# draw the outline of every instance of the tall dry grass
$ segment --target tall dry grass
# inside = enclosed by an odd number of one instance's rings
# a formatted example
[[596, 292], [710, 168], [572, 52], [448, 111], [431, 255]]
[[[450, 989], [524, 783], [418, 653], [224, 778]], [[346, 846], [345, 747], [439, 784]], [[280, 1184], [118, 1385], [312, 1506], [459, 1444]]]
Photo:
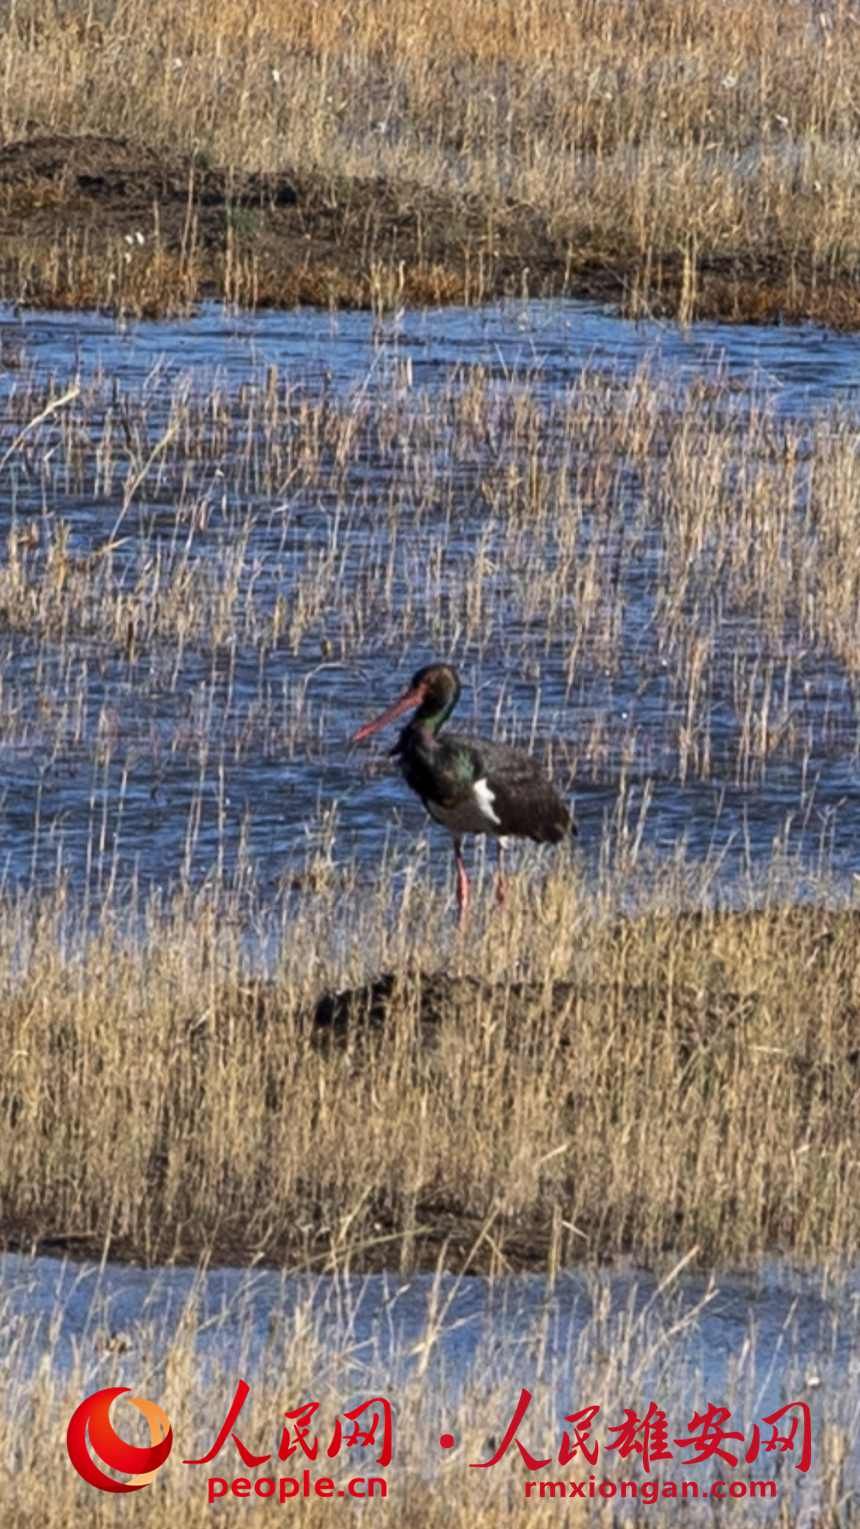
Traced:
[[[135, 930], [110, 903], [88, 933], [62, 894], [0, 908], [4, 985], [0, 1000], [0, 1041], [6, 1060], [0, 1119], [4, 1228], [19, 1241], [165, 1257], [275, 1258], [322, 1271], [345, 1267], [412, 1267], [436, 1260], [502, 1272], [525, 1264], [551, 1273], [564, 1264], [630, 1252], [648, 1264], [696, 1245], [706, 1262], [734, 1263], [773, 1249], [812, 1261], [855, 1257], [860, 1241], [857, 1183], [857, 979], [860, 926], [856, 913], [774, 905], [745, 915], [679, 911], [694, 872], [659, 878], [648, 909], [624, 919], [615, 910], [636, 864], [635, 850], [620, 844], [614, 896], [590, 894], [562, 871], [540, 885], [519, 880], [507, 916], [476, 923], [462, 946], [446, 929], [450, 916], [414, 866], [394, 875], [401, 890], [395, 916], [388, 889], [318, 867], [303, 898], [285, 896], [277, 938], [281, 957], [270, 983], [253, 979], [245, 931], [253, 925], [250, 891], [152, 900], [140, 909]], [[352, 1009], [316, 1010], [322, 992], [359, 988]], [[393, 990], [373, 1002], [363, 983], [385, 971], [397, 974]]]

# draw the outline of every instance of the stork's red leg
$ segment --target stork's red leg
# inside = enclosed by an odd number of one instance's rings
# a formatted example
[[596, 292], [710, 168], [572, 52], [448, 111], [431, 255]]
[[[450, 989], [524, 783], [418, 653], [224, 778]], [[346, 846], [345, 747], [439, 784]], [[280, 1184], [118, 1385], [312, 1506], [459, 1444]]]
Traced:
[[462, 851], [462, 839], [454, 838], [454, 852], [457, 876], [458, 925], [462, 929], [465, 925], [469, 899], [469, 883]]
[[497, 906], [501, 907], [506, 904], [507, 896], [507, 888], [506, 879], [503, 872], [503, 843], [502, 839], [497, 839], [496, 880], [496, 900]]

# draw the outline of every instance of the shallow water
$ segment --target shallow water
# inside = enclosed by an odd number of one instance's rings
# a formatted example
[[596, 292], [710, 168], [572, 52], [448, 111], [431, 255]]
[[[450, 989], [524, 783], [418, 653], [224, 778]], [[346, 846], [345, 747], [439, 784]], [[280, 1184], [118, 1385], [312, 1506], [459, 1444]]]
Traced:
[[596, 303], [560, 300], [485, 305], [479, 308], [408, 311], [381, 325], [368, 312], [327, 314], [316, 310], [235, 315], [215, 304], [203, 304], [196, 316], [180, 321], [122, 323], [94, 313], [4, 313], [0, 336], [9, 348], [22, 344], [25, 356], [58, 376], [102, 368], [125, 384], [141, 383], [155, 372], [159, 386], [192, 368], [217, 369], [232, 386], [253, 379], [269, 364], [289, 369], [309, 387], [380, 388], [394, 363], [411, 360], [413, 385], [438, 386], [454, 367], [484, 365], [502, 381], [527, 372], [549, 392], [569, 382], [584, 365], [629, 372], [651, 357], [678, 377], [716, 373], [727, 367], [736, 381], [754, 381], [771, 395], [781, 411], [802, 414], [838, 398], [853, 406], [860, 402], [856, 338], [812, 326], [778, 327], [700, 323], [686, 330], [656, 322], [629, 322]]
[[[806, 1401], [811, 1408], [814, 1467], [806, 1476], [794, 1472], [795, 1458], [765, 1456], [739, 1474], [764, 1478], [781, 1473], [783, 1494], [814, 1501], [825, 1426], [840, 1428], [850, 1442], [845, 1485], [857, 1483], [856, 1423], [860, 1274], [833, 1281], [771, 1261], [754, 1274], [726, 1274], [714, 1280], [682, 1273], [662, 1286], [651, 1276], [634, 1270], [563, 1274], [552, 1287], [535, 1275], [492, 1281], [477, 1277], [290, 1277], [273, 1271], [141, 1269], [0, 1256], [0, 1313], [12, 1356], [5, 1393], [7, 1406], [48, 1361], [55, 1381], [72, 1374], [81, 1391], [118, 1383], [158, 1395], [171, 1344], [192, 1344], [193, 1392], [204, 1400], [213, 1437], [240, 1374], [254, 1389], [275, 1375], [301, 1373], [310, 1392], [333, 1392], [342, 1404], [377, 1391], [396, 1403], [409, 1394], [428, 1436], [481, 1405], [490, 1456], [523, 1387], [531, 1391], [534, 1409], [520, 1433], [538, 1455], [572, 1408], [600, 1403], [604, 1425], [651, 1398], [665, 1410], [677, 1434], [708, 1401], [730, 1407], [733, 1428], [748, 1434], [754, 1422], [790, 1401]], [[606, 1453], [604, 1471], [623, 1475]]]
[[[419, 1348], [433, 1324], [431, 1312], [444, 1309], [434, 1359], [454, 1383], [474, 1383], [476, 1364], [487, 1381], [486, 1354], [508, 1359], [511, 1345], [523, 1356], [523, 1385], [572, 1384], [570, 1365], [583, 1333], [655, 1327], [667, 1320], [681, 1327], [684, 1362], [710, 1391], [723, 1391], [730, 1379], [728, 1367], [756, 1332], [749, 1384], [762, 1405], [776, 1405], [788, 1366], [798, 1364], [822, 1384], [830, 1366], [845, 1377], [856, 1362], [860, 1320], [860, 1272], [833, 1280], [771, 1261], [750, 1273], [680, 1277], [661, 1295], [659, 1278], [640, 1270], [562, 1273], [551, 1287], [542, 1275], [509, 1276], [494, 1281], [482, 1276], [372, 1274], [336, 1277], [285, 1274], [275, 1270], [164, 1268], [84, 1263], [0, 1253], [0, 1285], [5, 1319], [26, 1318], [32, 1325], [28, 1363], [37, 1366], [45, 1353], [62, 1370], [80, 1358], [81, 1344], [93, 1346], [95, 1364], [117, 1334], [127, 1338], [130, 1352], [153, 1329], [165, 1344], [179, 1333], [190, 1308], [196, 1316], [200, 1359], [220, 1357], [241, 1345], [249, 1372], [263, 1365], [277, 1322], [287, 1331], [301, 1310], [334, 1354], [349, 1349], [383, 1367], [387, 1384], [402, 1384], [416, 1367]], [[687, 1331], [683, 1322], [704, 1301], [702, 1313]]]
[[[478, 642], [460, 640], [456, 607], [464, 602], [484, 520], [476, 495], [482, 447], [454, 478], [455, 524], [442, 527], [410, 522], [409, 490], [395, 455], [358, 457], [349, 477], [354, 498], [342, 554], [344, 587], [380, 565], [391, 486], [401, 523], [392, 587], [396, 605], [415, 601], [408, 629], [371, 627], [357, 645], [343, 638], [347, 613], [323, 606], [298, 641], [261, 650], [240, 629], [226, 646], [197, 639], [174, 660], [170, 637], [130, 659], [95, 629], [37, 638], [21, 629], [0, 631], [3, 686], [0, 743], [3, 869], [8, 885], [52, 880], [61, 861], [74, 889], [96, 895], [134, 879], [144, 888], [234, 868], [242, 844], [265, 891], [325, 839], [325, 812], [337, 805], [334, 856], [375, 864], [392, 832], [407, 850], [427, 821], [396, 775], [345, 747], [350, 731], [391, 698], [418, 664], [443, 655], [459, 662], [468, 691], [461, 705], [465, 726], [552, 747], [558, 783], [575, 801], [580, 863], [595, 875], [623, 779], [632, 785], [627, 815], [635, 821], [646, 783], [650, 798], [642, 842], [660, 858], [683, 844], [690, 861], [722, 856], [712, 893], [732, 897], [778, 849], [814, 875], [824, 868], [848, 885], [860, 865], [857, 699], [853, 677], [831, 653], [811, 650], [791, 631], [765, 654], [806, 728], [804, 752], [773, 757], [752, 780], [739, 775], [732, 664], [753, 664], [762, 639], [752, 618], [727, 612], [720, 626], [720, 659], [709, 708], [713, 758], [708, 778], [680, 777], [677, 752], [678, 702], [661, 648], [650, 580], [655, 550], [647, 546], [627, 566], [620, 662], [610, 671], [587, 655], [572, 685], [566, 674], [572, 595], [552, 627], [528, 607], [527, 572], [500, 566], [488, 581], [492, 602]], [[395, 396], [419, 413], [482, 366], [501, 410], [524, 391], [547, 408], [589, 368], [619, 386], [645, 364], [679, 394], [695, 379], [730, 380], [739, 413], [754, 408], [802, 423], [836, 402], [850, 422], [859, 404], [856, 340], [818, 330], [701, 325], [692, 330], [620, 320], [593, 304], [553, 301], [401, 315], [381, 327], [368, 314], [276, 313], [237, 316], [210, 305], [182, 324], [124, 323], [93, 315], [0, 312], [0, 346], [17, 364], [0, 370], [4, 450], [21, 427], [8, 402], [24, 383], [54, 378], [59, 389], [77, 377], [91, 391], [92, 431], [81, 451], [93, 454], [112, 401], [148, 399], [152, 429], [165, 418], [172, 388], [200, 396], [217, 385], [230, 410], [276, 368], [298, 399], [352, 401], [371, 412]], [[249, 526], [240, 584], [264, 613], [312, 587], [341, 508], [321, 491], [284, 488], [270, 503], [255, 492], [234, 439], [222, 460], [187, 464], [209, 518], [195, 545], [195, 566], [215, 568]], [[177, 464], [123, 516], [124, 467], [113, 495], [94, 492], [85, 466], [80, 485], [19, 449], [0, 472], [0, 535], [37, 517], [67, 522], [73, 555], [84, 557], [103, 542], [122, 515], [118, 576], [130, 588], [139, 572], [137, 538], [167, 555], [186, 534], [172, 512], [180, 489]], [[576, 740], [603, 716], [607, 743], [600, 767], [576, 768]], [[429, 628], [445, 601], [451, 604], [443, 653]], [[432, 829], [434, 875], [448, 875], [444, 837]], [[431, 555], [443, 557], [442, 574], [418, 588]]]

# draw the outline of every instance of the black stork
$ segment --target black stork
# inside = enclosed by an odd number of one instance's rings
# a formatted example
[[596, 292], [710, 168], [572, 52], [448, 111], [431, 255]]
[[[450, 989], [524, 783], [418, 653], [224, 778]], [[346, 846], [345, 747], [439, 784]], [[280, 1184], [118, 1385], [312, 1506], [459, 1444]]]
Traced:
[[463, 833], [488, 834], [497, 840], [499, 861], [497, 895], [500, 902], [504, 901], [504, 883], [501, 872], [501, 853], [506, 837], [528, 838], [539, 843], [557, 844], [568, 834], [577, 832], [571, 813], [536, 761], [523, 750], [442, 730], [460, 698], [461, 688], [458, 672], [449, 664], [435, 663], [419, 669], [400, 698], [376, 718], [360, 727], [349, 741], [360, 742], [413, 707], [416, 713], [403, 729], [391, 753], [398, 758], [407, 784], [419, 795], [431, 817], [452, 832], [457, 876], [457, 897], [460, 926], [464, 922], [469, 899], [469, 884], [462, 851]]

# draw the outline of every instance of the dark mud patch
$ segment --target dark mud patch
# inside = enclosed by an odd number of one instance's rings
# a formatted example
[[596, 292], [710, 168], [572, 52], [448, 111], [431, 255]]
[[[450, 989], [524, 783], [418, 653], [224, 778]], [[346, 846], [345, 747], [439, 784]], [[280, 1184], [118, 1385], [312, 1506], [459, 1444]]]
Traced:
[[[531, 209], [512, 205], [491, 209], [474, 198], [457, 198], [411, 183], [392, 185], [381, 180], [325, 176], [290, 165], [276, 176], [236, 176], [187, 156], [170, 157], [124, 139], [41, 137], [0, 149], [0, 289], [6, 298], [58, 306], [105, 306], [157, 313], [209, 296], [241, 299], [260, 306], [305, 303], [366, 308], [408, 302], [470, 301], [522, 290], [537, 293], [572, 289], [571, 254]], [[161, 289], [149, 282], [145, 302], [141, 301], [143, 272], [157, 260], [161, 268]], [[600, 285], [608, 293], [613, 282], [607, 277]]]
[[86, 135], [44, 137], [10, 144], [0, 149], [0, 184], [4, 204], [22, 214], [30, 201], [33, 213], [60, 205], [70, 211], [104, 203], [112, 213], [141, 211], [147, 205], [191, 202], [198, 207], [223, 207], [229, 203], [270, 207], [296, 204], [296, 190], [286, 177], [232, 176], [208, 168], [204, 162], [187, 157], [171, 161], [149, 148], [120, 139]]
[[388, 310], [403, 305], [474, 303], [501, 296], [573, 296], [617, 303], [627, 313], [763, 322], [813, 320], [851, 329], [860, 326], [860, 292], [853, 272], [819, 274], [772, 250], [742, 255], [703, 252], [693, 276], [681, 253], [608, 249], [553, 222], [525, 201], [489, 202], [412, 183], [320, 174], [311, 168], [287, 164], [277, 175], [236, 175], [191, 156], [175, 155], [121, 138], [54, 136], [34, 137], [0, 148], [0, 296], [35, 307], [104, 309], [151, 317], [180, 314], [207, 296], [256, 307], [310, 305]]

